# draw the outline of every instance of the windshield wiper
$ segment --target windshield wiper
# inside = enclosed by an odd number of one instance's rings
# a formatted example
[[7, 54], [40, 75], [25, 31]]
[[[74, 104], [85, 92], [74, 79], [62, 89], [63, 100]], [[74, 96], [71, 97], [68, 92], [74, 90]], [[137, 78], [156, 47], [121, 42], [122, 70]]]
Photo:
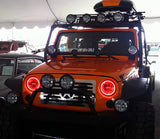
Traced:
[[115, 60], [119, 60], [119, 59], [115, 57], [108, 53], [101, 53], [101, 51], [97, 50], [96, 49], [95, 54], [97, 57], [103, 58], [103, 57], [100, 57], [102, 55], [106, 55], [108, 57], [104, 57], [104, 58], [109, 58], [109, 61], [111, 59]]
[[109, 56], [105, 58], [107, 58], [115, 60], [119, 60], [119, 59], [111, 55], [106, 55]]
[[[74, 49], [71, 51], [71, 54], [73, 55], [69, 56], [63, 56], [63, 60], [62, 60], [63, 62], [66, 58], [103, 58], [107, 59], [108, 58], [109, 60], [113, 59], [114, 60], [119, 60], [119, 59], [109, 54], [104, 53], [106, 54], [100, 54], [100, 52], [99, 51], [95, 51], [95, 53], [96, 57], [94, 56], [80, 56], [76, 55], [78, 54], [78, 51]], [[102, 55], [107, 55], [105, 56], [100, 56]], [[107, 57], [106, 57], [106, 56], [107, 56]]]

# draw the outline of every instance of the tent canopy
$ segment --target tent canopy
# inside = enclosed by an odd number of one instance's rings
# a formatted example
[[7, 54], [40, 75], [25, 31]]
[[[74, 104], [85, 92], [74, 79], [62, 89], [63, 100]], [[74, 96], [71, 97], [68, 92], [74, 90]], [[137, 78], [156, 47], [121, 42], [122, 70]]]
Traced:
[[[43, 27], [47, 25], [51, 25], [54, 21], [58, 19], [58, 20], [65, 21], [67, 15], [72, 13], [73, 14], [95, 13], [93, 8], [95, 4], [101, 1], [102, 0], [0, 0], [0, 28], [3, 27], [8, 28], [12, 28], [13, 26], [17, 28], [21, 28], [25, 26], [30, 28], [36, 26]], [[138, 11], [146, 11], [145, 16], [150, 19], [148, 19], [149, 21], [153, 19], [154, 18], [159, 19], [160, 15], [159, 4], [160, 6], [160, 1], [158, 0], [151, 0], [153, 1], [145, 0], [133, 0], [134, 3], [137, 10]]]

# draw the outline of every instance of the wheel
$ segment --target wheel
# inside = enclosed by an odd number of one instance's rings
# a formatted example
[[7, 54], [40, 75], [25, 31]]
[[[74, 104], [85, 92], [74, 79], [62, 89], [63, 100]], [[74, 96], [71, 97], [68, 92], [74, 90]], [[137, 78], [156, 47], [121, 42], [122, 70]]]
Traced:
[[134, 104], [133, 104], [131, 108], [131, 110], [133, 114], [133, 119], [130, 121], [129, 121], [127, 129], [127, 138], [125, 139], [154, 139], [154, 131], [155, 113], [154, 108], [151, 104], [143, 102], [138, 102]]
[[0, 138], [3, 139], [23, 139], [21, 138], [25, 139], [29, 138], [31, 139], [32, 137], [32, 135], [28, 132], [24, 130], [23, 121], [21, 120], [21, 116], [19, 112], [15, 110], [10, 107], [4, 107], [2, 110], [2, 112], [0, 116], [1, 125]]

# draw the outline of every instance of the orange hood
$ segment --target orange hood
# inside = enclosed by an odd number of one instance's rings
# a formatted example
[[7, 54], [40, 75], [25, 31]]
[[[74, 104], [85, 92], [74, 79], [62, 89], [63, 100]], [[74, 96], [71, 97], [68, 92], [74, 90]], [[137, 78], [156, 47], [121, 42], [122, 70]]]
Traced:
[[119, 76], [123, 74], [125, 75], [125, 77], [132, 72], [136, 67], [135, 61], [125, 60], [118, 60], [100, 59], [85, 58], [87, 59], [67, 59], [63, 61], [57, 60], [53, 60], [45, 63], [41, 65], [37, 68], [33, 69], [30, 73], [66, 73], [71, 74], [69, 73], [76, 74], [81, 74], [105, 76], [109, 76], [115, 78], [118, 82], [120, 79], [120, 77]]

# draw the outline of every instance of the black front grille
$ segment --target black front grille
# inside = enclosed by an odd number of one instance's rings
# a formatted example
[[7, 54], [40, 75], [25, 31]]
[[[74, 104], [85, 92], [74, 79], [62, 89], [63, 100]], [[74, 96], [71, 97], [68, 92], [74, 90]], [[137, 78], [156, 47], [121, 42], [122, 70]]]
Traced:
[[92, 104], [95, 104], [95, 90], [96, 85], [95, 81], [89, 80], [90, 81], [78, 80], [78, 82], [75, 82], [74, 86], [72, 90], [65, 90], [61, 88], [59, 82], [56, 82], [55, 86], [49, 92], [41, 92], [40, 99], [41, 97], [41, 103], [44, 104], [61, 105], [75, 106], [79, 106], [88, 107], [88, 97], [91, 100]]

